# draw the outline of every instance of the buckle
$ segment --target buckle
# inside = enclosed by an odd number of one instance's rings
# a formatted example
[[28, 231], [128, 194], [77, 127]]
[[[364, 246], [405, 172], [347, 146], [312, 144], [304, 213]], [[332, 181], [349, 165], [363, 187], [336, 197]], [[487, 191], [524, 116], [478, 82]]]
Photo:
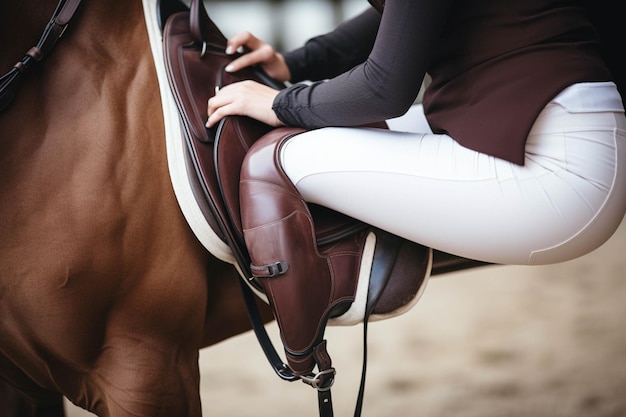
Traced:
[[270, 277], [275, 277], [283, 274], [287, 272], [289, 268], [288, 264], [284, 262], [276, 262], [276, 263], [269, 265], [267, 265], [268, 275]]
[[289, 264], [285, 262], [274, 262], [276, 263], [260, 266], [250, 265], [251, 271], [253, 276], [257, 278], [273, 278], [281, 275], [285, 273], [289, 270]]
[[306, 375], [301, 375], [300, 377], [303, 382], [308, 385], [319, 391], [326, 391], [330, 390], [335, 380], [335, 375], [336, 373], [335, 368], [331, 368], [321, 371], [316, 374]]

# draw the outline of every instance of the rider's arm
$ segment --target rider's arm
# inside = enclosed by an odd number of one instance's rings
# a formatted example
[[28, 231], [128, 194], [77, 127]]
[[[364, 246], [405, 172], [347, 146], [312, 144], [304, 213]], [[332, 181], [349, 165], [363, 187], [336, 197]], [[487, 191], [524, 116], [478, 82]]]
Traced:
[[365, 61], [372, 50], [380, 22], [381, 16], [372, 7], [364, 12], [338, 26], [335, 30], [327, 34], [310, 39], [303, 47], [282, 54], [291, 73], [291, 82], [297, 82], [307, 80], [316, 81], [334, 77]]
[[310, 85], [296, 84], [279, 92], [273, 103], [273, 109], [280, 120], [285, 124], [310, 128], [329, 126], [353, 126], [383, 120], [403, 114], [413, 103], [419, 91], [433, 49], [444, 25], [452, 0], [396, 0], [386, 2], [385, 10], [381, 19], [379, 31], [372, 50], [365, 62], [327, 81], [319, 81]]

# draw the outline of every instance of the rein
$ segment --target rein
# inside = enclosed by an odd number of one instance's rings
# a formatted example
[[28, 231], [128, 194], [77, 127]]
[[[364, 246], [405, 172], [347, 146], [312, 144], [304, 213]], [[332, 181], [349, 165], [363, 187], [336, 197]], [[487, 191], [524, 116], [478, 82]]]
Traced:
[[53, 49], [57, 42], [62, 36], [81, 2], [81, 0], [60, 0], [51, 18], [45, 28], [37, 44], [28, 50], [23, 58], [19, 61], [4, 75], [0, 79], [0, 112], [6, 109], [15, 96], [20, 85], [24, 77], [37, 63], [42, 61]]

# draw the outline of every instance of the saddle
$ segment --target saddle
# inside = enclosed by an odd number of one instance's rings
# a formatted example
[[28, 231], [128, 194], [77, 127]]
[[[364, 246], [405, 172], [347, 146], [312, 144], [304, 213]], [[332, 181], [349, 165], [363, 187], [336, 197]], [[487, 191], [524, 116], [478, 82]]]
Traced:
[[[244, 157], [251, 146], [257, 139], [270, 132], [273, 128], [250, 118], [237, 116], [224, 118], [214, 129], [205, 128], [207, 101], [222, 87], [241, 80], [254, 80], [280, 90], [286, 86], [274, 80], [258, 68], [247, 68], [234, 74], [224, 71], [225, 67], [239, 55], [225, 55], [226, 39], [208, 15], [202, 1], [192, 0], [189, 9], [177, 0], [159, 0], [159, 17], [162, 23], [164, 52], [169, 83], [177, 103], [184, 132], [184, 137], [194, 173], [200, 181], [200, 189], [196, 197], [206, 204], [203, 213], [212, 230], [231, 248], [237, 266], [244, 277], [251, 278], [249, 257], [243, 239], [239, 201], [239, 173]], [[367, 225], [349, 217], [314, 204], [311, 209], [316, 219], [316, 233], [320, 241], [333, 241], [364, 229]], [[254, 287], [254, 280], [250, 280]]]
[[[412, 299], [417, 299], [423, 286], [421, 280], [407, 286], [400, 277], [430, 268], [432, 264], [432, 253], [430, 249], [377, 230], [379, 242], [373, 252], [369, 292], [365, 294], [367, 303], [361, 314], [342, 323], [346, 310], [338, 307], [351, 303], [336, 302], [331, 313], [324, 312], [314, 320], [300, 318], [310, 299], [328, 297], [323, 288], [313, 285], [304, 290], [292, 282], [286, 286], [270, 279], [285, 273], [280, 263], [270, 265], [269, 273], [256, 271], [247, 248], [241, 213], [240, 190], [243, 164], [251, 152], [257, 152], [265, 146], [274, 147], [282, 140], [304, 130], [296, 128], [273, 128], [246, 117], [225, 117], [214, 130], [205, 128], [207, 100], [224, 86], [241, 80], [254, 80], [280, 90], [284, 85], [272, 79], [259, 68], [247, 68], [236, 73], [225, 72], [225, 67], [238, 55], [225, 55], [227, 40], [209, 16], [201, 0], [192, 0], [188, 8], [178, 0], [158, 0], [158, 12], [163, 38], [164, 57], [168, 81], [179, 111], [187, 155], [195, 177], [199, 180], [194, 192], [207, 222], [233, 253], [234, 265], [242, 276], [241, 288], [253, 329], [267, 358], [278, 376], [287, 381], [301, 380], [318, 390], [320, 416], [328, 417], [333, 414], [330, 392], [335, 373], [322, 336], [328, 320], [341, 324], [363, 323], [366, 339], [369, 318], [385, 318], [407, 310]], [[337, 260], [336, 253], [359, 253], [359, 256], [344, 257], [334, 263], [355, 264], [373, 232], [370, 225], [326, 208], [312, 204], [303, 204], [301, 210], [314, 224], [312, 253], [330, 254], [327, 259]], [[270, 304], [278, 323], [288, 363], [284, 363], [270, 341], [255, 302], [257, 296]], [[438, 267], [447, 271], [465, 267], [465, 261], [452, 256], [443, 256]], [[245, 210], [248, 225], [265, 215], [266, 208], [262, 205], [254, 209]], [[363, 369], [356, 414], [360, 414], [364, 387], [366, 358], [364, 353]], [[265, 237], [258, 238], [261, 246], [276, 246]], [[295, 259], [290, 263], [306, 265], [310, 259]], [[350, 297], [352, 289], [347, 289], [342, 300], [354, 301]], [[305, 348], [294, 353], [294, 344]], [[306, 229], [308, 225], [298, 224], [295, 229]], [[376, 306], [371, 305], [375, 293]], [[384, 122], [373, 127], [385, 127]]]
[[[253, 293], [261, 294], [272, 307], [275, 314], [286, 301], [295, 299], [297, 304], [307, 305], [306, 299], [316, 299], [315, 292], [328, 299], [329, 285], [315, 284], [305, 289], [298, 285], [270, 287], [259, 278], [260, 272], [254, 270], [245, 242], [241, 217], [240, 196], [241, 169], [245, 158], [255, 143], [270, 134], [280, 138], [303, 129], [275, 129], [245, 117], [228, 117], [222, 120], [214, 130], [205, 128], [207, 101], [223, 86], [246, 79], [254, 80], [279, 89], [285, 86], [268, 77], [260, 68], [248, 68], [233, 74], [223, 70], [236, 56], [225, 55], [226, 39], [209, 17], [202, 1], [192, 1], [188, 10], [176, 0], [160, 0], [159, 15], [162, 23], [164, 55], [169, 83], [180, 114], [186, 145], [195, 174], [201, 181], [201, 196], [207, 209], [203, 213], [216, 234], [231, 248], [238, 269], [244, 278], [242, 288], [253, 327], [262, 346], [276, 373], [283, 379], [304, 381], [317, 388], [320, 398], [320, 415], [332, 415], [330, 392], [335, 372], [326, 351], [326, 343], [323, 339], [323, 330], [329, 317], [323, 311], [312, 321], [289, 310], [289, 319], [281, 318], [278, 322], [289, 364], [285, 364], [271, 345], [256, 311]], [[371, 226], [339, 213], [317, 205], [307, 205], [303, 209], [313, 219], [317, 246], [353, 255], [333, 258], [351, 266], [360, 259], [360, 252], [366, 243]], [[420, 282], [413, 289], [404, 287], [388, 291], [389, 297], [379, 304], [379, 315], [384, 316], [407, 303], [406, 297], [398, 297], [399, 292], [416, 295]], [[429, 249], [406, 241], [402, 250], [407, 263], [415, 262], [421, 270], [430, 266]], [[388, 284], [393, 262], [380, 275], [379, 282], [372, 285], [382, 291]], [[291, 340], [308, 347], [303, 355], [293, 354], [294, 349], [289, 346]], [[387, 246], [393, 251], [393, 259], [399, 259], [400, 246], [395, 243]], [[340, 301], [350, 297], [355, 289], [347, 287]], [[379, 239], [401, 240], [378, 231]], [[307, 259], [292, 261], [292, 270], [298, 264], [306, 264]], [[378, 244], [378, 259], [382, 256], [380, 247], [386, 245]], [[345, 313], [339, 306], [348, 303], [337, 302], [338, 309]], [[355, 321], [363, 321], [362, 315]]]

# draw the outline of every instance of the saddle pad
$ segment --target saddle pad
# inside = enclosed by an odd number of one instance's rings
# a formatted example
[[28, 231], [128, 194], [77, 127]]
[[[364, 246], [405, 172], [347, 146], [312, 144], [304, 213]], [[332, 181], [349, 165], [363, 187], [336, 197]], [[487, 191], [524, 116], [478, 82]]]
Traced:
[[175, 98], [170, 87], [166, 70], [162, 38], [162, 16], [158, 13], [162, 10], [157, 5], [159, 0], [142, 0], [145, 20], [159, 86], [163, 112], [168, 167], [173, 190], [183, 215], [197, 239], [212, 255], [225, 262], [233, 264], [236, 262], [229, 246], [219, 234], [214, 229], [215, 221], [203, 194], [203, 186], [197, 176], [188, 147], [184, 138], [184, 127], [180, 117]]

